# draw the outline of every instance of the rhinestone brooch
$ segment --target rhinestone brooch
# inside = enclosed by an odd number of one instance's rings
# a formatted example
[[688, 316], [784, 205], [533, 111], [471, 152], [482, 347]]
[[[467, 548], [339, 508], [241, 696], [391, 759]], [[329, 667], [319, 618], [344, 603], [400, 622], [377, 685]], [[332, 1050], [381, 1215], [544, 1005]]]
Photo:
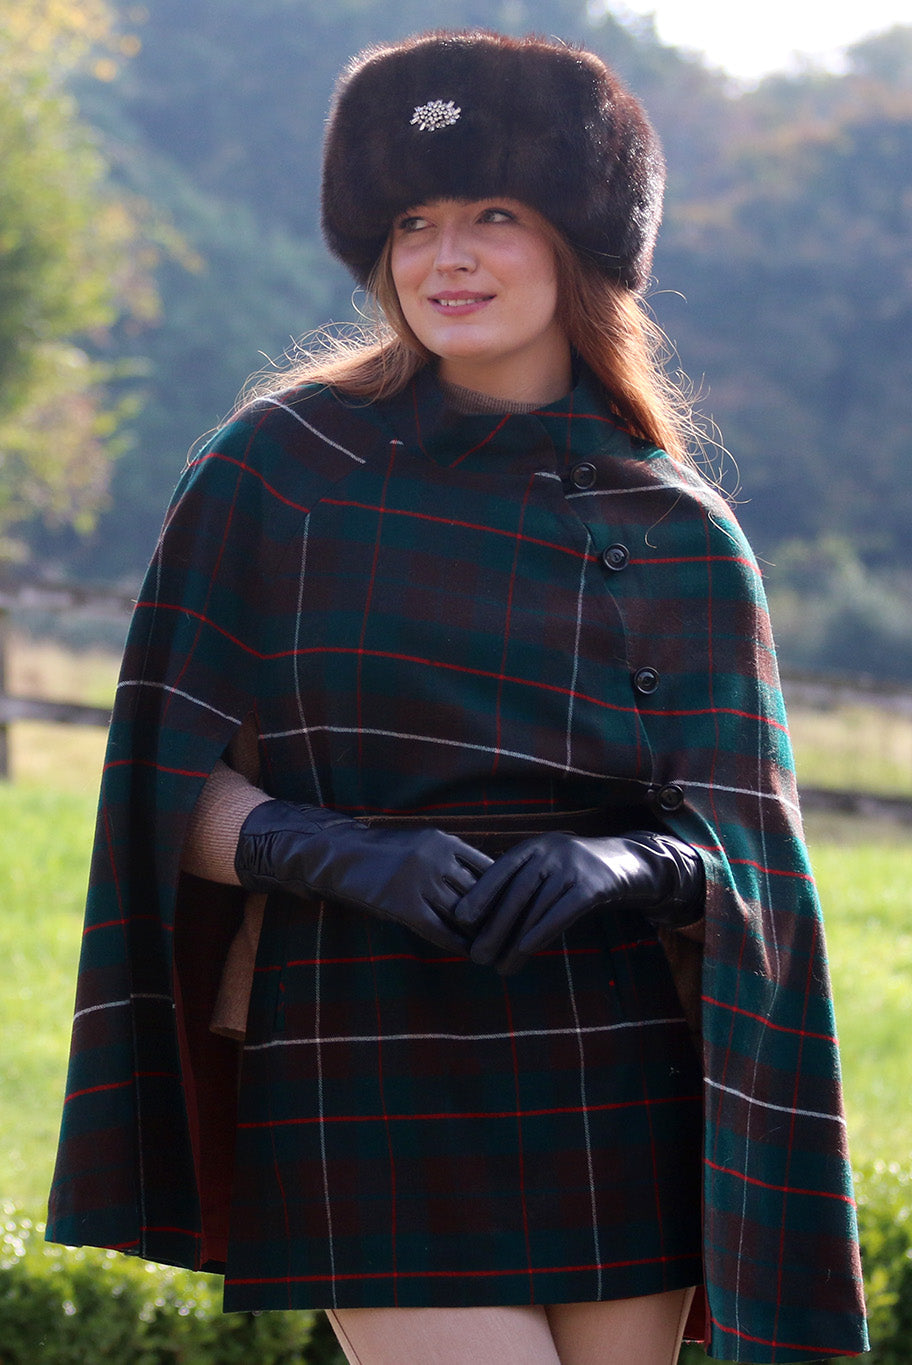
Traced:
[[416, 125], [420, 131], [436, 131], [456, 123], [461, 116], [461, 108], [455, 105], [452, 100], [444, 102], [438, 99], [416, 107], [413, 116], [410, 121], [411, 125]]

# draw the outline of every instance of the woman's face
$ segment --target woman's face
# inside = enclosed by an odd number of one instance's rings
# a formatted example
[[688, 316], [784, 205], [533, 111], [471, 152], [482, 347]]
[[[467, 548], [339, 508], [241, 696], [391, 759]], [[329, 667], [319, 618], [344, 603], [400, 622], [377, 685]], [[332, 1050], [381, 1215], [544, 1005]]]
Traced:
[[513, 199], [441, 200], [414, 206], [394, 222], [390, 268], [404, 318], [421, 343], [440, 359], [439, 372], [442, 379], [497, 397], [538, 402], [553, 401], [569, 390], [571, 379], [570, 346], [556, 318], [558, 286], [554, 251], [534, 210]]

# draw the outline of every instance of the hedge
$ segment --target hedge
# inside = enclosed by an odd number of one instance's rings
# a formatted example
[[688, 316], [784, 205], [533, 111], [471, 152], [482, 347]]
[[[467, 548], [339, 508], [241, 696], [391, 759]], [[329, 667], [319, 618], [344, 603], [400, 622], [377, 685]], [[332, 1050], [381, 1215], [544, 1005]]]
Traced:
[[318, 1365], [346, 1365], [324, 1316], [309, 1312], [221, 1313], [221, 1278], [148, 1263], [112, 1252], [51, 1246], [43, 1241], [43, 1228], [3, 1204], [0, 1228], [0, 1365], [85, 1365], [85, 1361], [112, 1360], [137, 1365]]
[[[111, 1252], [50, 1246], [43, 1241], [43, 1229], [6, 1204], [0, 1206], [0, 1365], [83, 1365], [86, 1360], [130, 1361], [130, 1365], [280, 1365], [346, 1365], [322, 1312], [221, 1313], [221, 1278], [155, 1265]], [[872, 1344], [864, 1365], [909, 1365], [912, 1336], [912, 1165], [878, 1163], [856, 1174], [863, 1258]], [[680, 1365], [696, 1365], [707, 1358], [699, 1348], [686, 1347]]]

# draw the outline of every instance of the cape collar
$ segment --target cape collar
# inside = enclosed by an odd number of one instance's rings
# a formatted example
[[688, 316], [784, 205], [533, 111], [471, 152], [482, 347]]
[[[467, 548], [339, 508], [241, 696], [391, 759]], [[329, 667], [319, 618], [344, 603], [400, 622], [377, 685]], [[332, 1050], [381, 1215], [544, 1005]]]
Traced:
[[424, 368], [401, 393], [379, 405], [396, 439], [408, 449], [442, 466], [489, 463], [536, 455], [550, 468], [563, 468], [568, 462], [601, 454], [631, 456], [637, 444], [618, 425], [601, 385], [585, 364], [579, 364], [575, 386], [566, 396], [529, 413], [482, 414], [468, 415], [453, 410], [431, 367]]

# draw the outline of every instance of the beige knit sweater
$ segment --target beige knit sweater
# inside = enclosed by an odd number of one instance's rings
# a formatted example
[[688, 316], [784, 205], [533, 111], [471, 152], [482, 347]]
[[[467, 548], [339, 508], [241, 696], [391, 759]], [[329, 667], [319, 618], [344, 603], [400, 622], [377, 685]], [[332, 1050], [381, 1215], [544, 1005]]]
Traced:
[[[182, 869], [190, 874], [226, 885], [239, 885], [234, 860], [241, 828], [250, 811], [271, 798], [255, 784], [258, 774], [256, 729], [249, 721], [239, 730], [228, 750], [228, 762], [217, 762], [199, 797], [190, 819], [181, 861]], [[266, 896], [252, 894], [246, 898], [243, 921], [230, 946], [223, 970], [219, 994], [210, 1024], [214, 1032], [240, 1040], [245, 1037], [248, 1005]]]

